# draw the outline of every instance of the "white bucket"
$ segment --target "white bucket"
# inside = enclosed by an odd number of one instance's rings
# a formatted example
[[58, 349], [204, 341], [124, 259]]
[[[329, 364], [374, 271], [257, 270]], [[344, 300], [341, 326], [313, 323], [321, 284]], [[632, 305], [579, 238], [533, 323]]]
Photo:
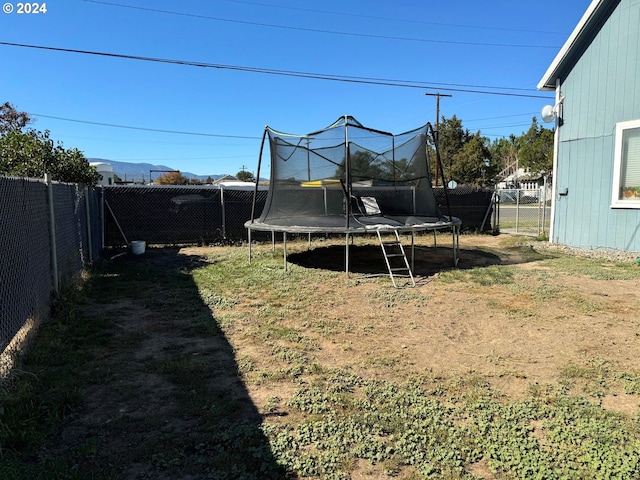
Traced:
[[145, 251], [146, 242], [144, 241], [132, 241], [131, 244], [131, 249], [133, 254], [135, 255], [139, 255], [144, 253]]

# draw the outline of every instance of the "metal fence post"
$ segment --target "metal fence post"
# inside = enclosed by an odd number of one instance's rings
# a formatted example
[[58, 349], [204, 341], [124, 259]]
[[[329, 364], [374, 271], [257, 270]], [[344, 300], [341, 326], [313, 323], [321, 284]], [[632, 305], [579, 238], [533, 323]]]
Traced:
[[500, 196], [498, 192], [494, 192], [495, 198], [495, 210], [494, 219], [493, 232], [497, 232], [500, 227]]
[[100, 196], [100, 201], [99, 208], [100, 206], [101, 228], [101, 249], [105, 248], [106, 221], [105, 214], [105, 197], [106, 193], [104, 188], [102, 185], [100, 188], [101, 195]]
[[45, 173], [45, 180], [47, 187], [47, 195], [49, 211], [50, 251], [50, 258], [52, 273], [52, 277], [53, 287], [56, 294], [59, 293], [59, 282], [58, 275], [57, 254], [56, 231], [53, 188], [52, 177], [50, 173]]
[[538, 189], [538, 199], [537, 218], [538, 224], [537, 233], [539, 237], [541, 234], [542, 227], [541, 223], [542, 217], [542, 212], [540, 208], [542, 203], [540, 197], [540, 189]]
[[521, 190], [519, 189], [517, 190], [516, 191], [516, 206], [515, 219], [516, 217], [515, 224], [515, 232], [517, 235], [518, 231], [519, 223], [520, 203], [520, 198]]
[[85, 186], [83, 191], [85, 199], [86, 219], [87, 241], [89, 262], [91, 263], [93, 262], [92, 241], [92, 236], [91, 227], [92, 227], [90, 210], [89, 191], [88, 186]]
[[224, 193], [224, 189], [221, 185], [220, 188], [220, 193], [221, 209], [222, 231], [223, 239], [227, 239], [226, 232], [226, 214], [225, 210]]
[[547, 198], [547, 191], [548, 185], [547, 183], [548, 177], [546, 174], [544, 177], [543, 188], [543, 192], [541, 196], [543, 200], [543, 209], [542, 232], [543, 236], [546, 233], [545, 228], [546, 224], [546, 220]]

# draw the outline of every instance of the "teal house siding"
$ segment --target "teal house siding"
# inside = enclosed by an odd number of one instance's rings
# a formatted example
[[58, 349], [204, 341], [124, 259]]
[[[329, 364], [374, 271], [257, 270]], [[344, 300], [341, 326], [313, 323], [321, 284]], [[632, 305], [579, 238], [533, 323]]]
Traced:
[[553, 208], [552, 242], [585, 249], [610, 249], [640, 252], [640, 208], [612, 208], [611, 203], [614, 172], [615, 123], [640, 119], [640, 0], [595, 0], [539, 85], [541, 89], [554, 89], [558, 97], [562, 98], [556, 123], [556, 145]]

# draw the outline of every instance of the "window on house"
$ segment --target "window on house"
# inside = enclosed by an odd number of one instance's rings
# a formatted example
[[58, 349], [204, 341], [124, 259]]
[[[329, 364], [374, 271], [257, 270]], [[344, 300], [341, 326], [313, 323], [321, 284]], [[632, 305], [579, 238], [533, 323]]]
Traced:
[[621, 122], [616, 125], [614, 171], [614, 180], [612, 196], [612, 207], [627, 208], [640, 208], [640, 119], [635, 121]]

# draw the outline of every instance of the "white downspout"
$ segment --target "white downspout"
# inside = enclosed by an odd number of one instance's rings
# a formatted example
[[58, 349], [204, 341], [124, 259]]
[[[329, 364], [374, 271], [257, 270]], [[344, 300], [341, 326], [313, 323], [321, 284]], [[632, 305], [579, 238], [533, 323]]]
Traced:
[[560, 87], [562, 86], [559, 78], [556, 79], [555, 101], [556, 109], [557, 107], [555, 122], [553, 157], [552, 178], [552, 190], [550, 223], [549, 238], [549, 243], [556, 243], [554, 240], [554, 226], [557, 201], [558, 181], [558, 175], [557, 177], [558, 167], [559, 140], [560, 134], [559, 129], [561, 124], [562, 110], [561, 104], [562, 100]]

